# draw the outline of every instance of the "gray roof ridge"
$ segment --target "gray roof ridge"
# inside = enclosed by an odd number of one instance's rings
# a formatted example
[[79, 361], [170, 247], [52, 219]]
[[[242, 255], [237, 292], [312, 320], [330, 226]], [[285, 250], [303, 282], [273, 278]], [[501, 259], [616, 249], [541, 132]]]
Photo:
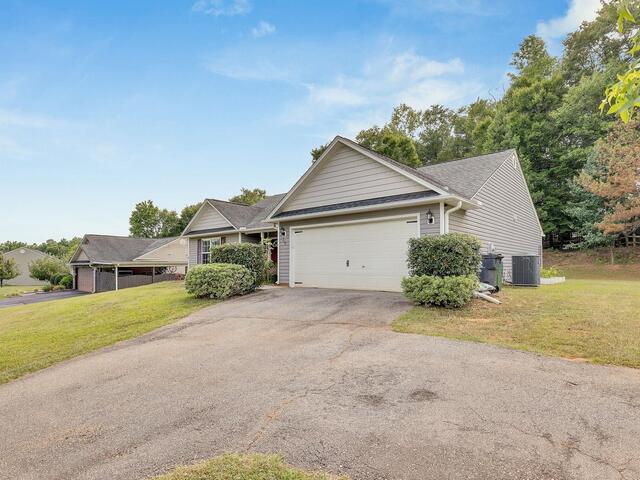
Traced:
[[465, 157], [447, 160], [435, 163], [429, 164], [424, 165], [418, 168], [418, 170], [435, 166], [449, 164], [461, 161], [473, 159], [480, 159], [484, 157], [504, 153], [509, 153], [517, 151], [514, 147], [509, 149], [492, 151], [492, 152], [485, 153], [478, 155], [472, 155]]

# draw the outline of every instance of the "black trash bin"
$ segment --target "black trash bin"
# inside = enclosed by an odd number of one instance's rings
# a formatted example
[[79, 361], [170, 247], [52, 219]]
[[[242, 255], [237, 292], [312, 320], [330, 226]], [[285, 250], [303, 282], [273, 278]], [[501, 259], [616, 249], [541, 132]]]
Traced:
[[501, 254], [491, 253], [493, 254], [486, 254], [482, 256], [482, 266], [480, 274], [480, 282], [486, 283], [495, 287], [497, 291], [501, 290], [503, 278], [503, 255]]

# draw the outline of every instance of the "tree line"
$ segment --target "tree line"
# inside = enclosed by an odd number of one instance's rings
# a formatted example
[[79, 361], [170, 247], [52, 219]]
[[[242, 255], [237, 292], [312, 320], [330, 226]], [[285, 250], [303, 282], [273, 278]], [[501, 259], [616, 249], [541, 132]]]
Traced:
[[[640, 142], [639, 125], [631, 119], [634, 106], [640, 108], [640, 66], [633, 56], [640, 51], [638, 32], [634, 14], [640, 12], [640, 0], [625, 0], [621, 2], [604, 2], [595, 20], [584, 23], [564, 40], [564, 49], [560, 58], [551, 55], [542, 39], [534, 35], [527, 36], [512, 57], [508, 86], [500, 99], [479, 99], [456, 110], [438, 104], [422, 110], [403, 104], [395, 107], [387, 124], [362, 130], [355, 138], [358, 143], [410, 166], [416, 167], [513, 148], [517, 150], [544, 231], [549, 236], [577, 233], [581, 241], [577, 246], [591, 247], [612, 243], [615, 234], [629, 234], [640, 229], [639, 171], [637, 146]], [[326, 148], [326, 144], [312, 150], [312, 160], [319, 158]], [[608, 113], [617, 113], [627, 124], [621, 123], [617, 117], [600, 112], [608, 105]], [[624, 20], [637, 28], [622, 28]]]
[[38, 250], [42, 252], [65, 261], [69, 260], [77, 248], [81, 241], [81, 237], [74, 237], [70, 239], [63, 238], [59, 240], [49, 239], [44, 242], [38, 243], [30, 243], [19, 241], [7, 241], [0, 243], [0, 254], [23, 247], [29, 248], [34, 250]]

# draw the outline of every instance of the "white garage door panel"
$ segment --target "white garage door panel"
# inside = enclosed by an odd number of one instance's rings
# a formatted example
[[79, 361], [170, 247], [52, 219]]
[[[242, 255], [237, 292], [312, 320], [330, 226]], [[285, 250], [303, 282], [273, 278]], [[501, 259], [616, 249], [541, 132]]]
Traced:
[[406, 256], [408, 239], [418, 236], [418, 227], [415, 217], [372, 222], [309, 228], [291, 229], [292, 240], [293, 280], [295, 285], [313, 287], [399, 291], [402, 277], [407, 276]]

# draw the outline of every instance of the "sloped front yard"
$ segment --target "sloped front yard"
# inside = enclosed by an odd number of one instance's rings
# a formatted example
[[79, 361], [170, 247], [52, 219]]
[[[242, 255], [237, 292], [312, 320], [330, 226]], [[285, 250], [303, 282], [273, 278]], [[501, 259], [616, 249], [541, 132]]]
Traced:
[[606, 279], [569, 279], [563, 284], [533, 288], [505, 288], [499, 295], [503, 305], [493, 305], [478, 300], [462, 310], [452, 310], [416, 307], [399, 317], [392, 326], [395, 332], [414, 333], [480, 342], [595, 363], [619, 365], [640, 368], [640, 281], [624, 280], [633, 277], [624, 275]]
[[5, 308], [0, 311], [0, 384], [66, 359], [140, 335], [184, 317], [195, 310], [214, 303], [208, 300], [199, 300], [186, 295], [183, 282], [164, 282], [158, 284], [43, 303]]

